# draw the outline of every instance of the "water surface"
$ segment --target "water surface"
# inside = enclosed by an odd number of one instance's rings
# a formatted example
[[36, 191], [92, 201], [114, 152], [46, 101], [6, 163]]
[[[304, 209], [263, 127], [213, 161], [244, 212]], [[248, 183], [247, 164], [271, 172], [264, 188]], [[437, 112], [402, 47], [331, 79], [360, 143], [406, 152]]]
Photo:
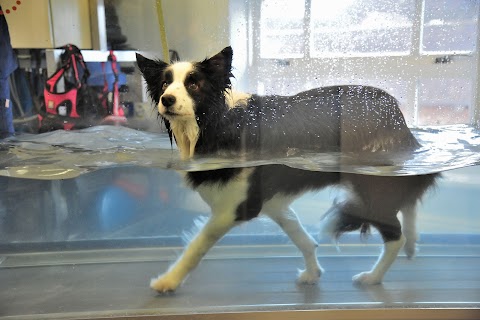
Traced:
[[307, 170], [345, 172], [378, 175], [410, 175], [432, 173], [480, 164], [480, 130], [464, 125], [451, 125], [449, 126], [414, 128], [412, 131], [423, 147], [410, 155], [383, 152], [356, 154], [339, 152], [315, 153], [309, 151], [293, 149], [284, 155], [270, 155], [255, 156], [251, 155], [212, 157], [197, 157], [193, 160], [181, 161], [177, 150], [171, 144], [167, 134], [145, 132], [118, 126], [99, 126], [76, 131], [65, 131], [61, 130], [37, 135], [25, 134], [0, 141], [0, 175], [6, 176], [48, 180], [72, 178], [88, 172], [107, 167], [130, 166], [155, 167], [166, 169], [193, 171], [208, 170], [231, 167], [245, 167], [269, 164], [283, 164], [293, 167]]

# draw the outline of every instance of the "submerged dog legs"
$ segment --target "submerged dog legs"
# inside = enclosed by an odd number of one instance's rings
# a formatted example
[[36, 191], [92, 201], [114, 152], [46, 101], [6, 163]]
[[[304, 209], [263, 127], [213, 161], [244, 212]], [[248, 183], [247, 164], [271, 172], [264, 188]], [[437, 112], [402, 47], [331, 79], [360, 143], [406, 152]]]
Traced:
[[415, 257], [416, 251], [416, 244], [418, 236], [416, 226], [416, 204], [407, 206], [401, 209], [403, 225], [402, 226], [402, 233], [405, 235], [406, 239], [404, 250], [408, 258], [411, 259]]
[[183, 253], [169, 269], [168, 271], [157, 278], [152, 279], [150, 284], [151, 288], [159, 292], [163, 292], [174, 291], [181, 283], [193, 268], [194, 269], [203, 257], [214, 244], [236, 224], [234, 215], [226, 215], [213, 215], [185, 249]]
[[305, 284], [316, 284], [323, 271], [317, 260], [316, 251], [318, 245], [314, 239], [309, 235], [300, 223], [296, 214], [290, 207], [282, 208], [266, 207], [263, 212], [268, 215], [272, 220], [276, 222], [289, 237], [296, 246], [297, 246], [304, 256], [306, 269], [304, 270], [299, 270], [298, 283]]
[[364, 228], [366, 223], [373, 226], [381, 233], [384, 243], [383, 250], [372, 269], [355, 275], [352, 280], [357, 283], [367, 285], [377, 284], [382, 282], [384, 275], [388, 270], [398, 255], [399, 251], [405, 244], [406, 240], [401, 231], [401, 225], [395, 215], [396, 211], [392, 210], [379, 209], [371, 206], [365, 207], [361, 201], [350, 198], [349, 200], [341, 202], [335, 202], [321, 220], [320, 229], [322, 235], [327, 235], [336, 238], [344, 232], [351, 231]]
[[360, 273], [354, 276], [352, 279], [355, 282], [366, 285], [378, 284], [382, 282], [383, 277], [386, 272], [390, 267], [397, 257], [400, 250], [405, 243], [405, 238], [402, 234], [401, 237], [397, 240], [385, 242], [383, 250], [380, 256], [377, 261], [373, 267], [370, 271]]

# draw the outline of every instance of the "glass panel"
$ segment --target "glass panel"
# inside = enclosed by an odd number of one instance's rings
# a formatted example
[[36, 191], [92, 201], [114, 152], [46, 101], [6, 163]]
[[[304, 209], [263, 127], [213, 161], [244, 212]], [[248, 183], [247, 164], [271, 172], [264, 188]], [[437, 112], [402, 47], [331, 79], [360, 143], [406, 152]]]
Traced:
[[468, 124], [470, 121], [470, 110], [472, 91], [472, 81], [462, 78], [455, 79], [447, 78], [439, 78], [437, 79], [422, 79], [419, 87], [418, 112], [418, 125], [434, 125], [457, 124]]
[[104, 0], [105, 14], [105, 25], [107, 48], [115, 50], [136, 50], [151, 51], [155, 50], [161, 53], [160, 34], [155, 8], [155, 0], [141, 0], [133, 2], [126, 0]]
[[447, 0], [425, 0], [424, 7], [423, 35], [422, 40], [422, 52], [471, 52], [475, 50], [477, 35], [477, 24], [479, 13], [479, 1], [475, 0], [459, 0], [455, 1]]
[[[418, 257], [410, 262], [402, 253], [385, 278], [385, 284], [358, 288], [350, 283], [351, 275], [373, 264], [381, 242], [379, 235], [375, 233], [360, 242], [359, 234], [345, 234], [335, 246], [327, 238], [320, 241], [319, 259], [326, 268], [319, 285], [295, 285], [295, 270], [302, 265], [300, 254], [272, 221], [262, 217], [233, 229], [209, 254], [213, 259], [205, 259], [175, 295], [157, 295], [148, 289], [148, 277], [167, 269], [178, 255], [182, 233], [189, 230], [199, 215], [209, 211], [194, 192], [180, 186], [180, 176], [172, 171], [152, 168], [120, 168], [97, 171], [71, 180], [47, 181], [0, 177], [0, 183], [5, 189], [0, 195], [0, 254], [0, 304], [3, 316], [54, 318], [60, 315], [86, 318], [86, 312], [97, 320], [105, 315], [120, 316], [150, 313], [185, 313], [243, 311], [279, 309], [295, 304], [296, 309], [339, 308], [343, 309], [377, 307], [380, 302], [384, 309], [402, 307], [402, 312], [413, 306], [479, 306], [479, 275], [478, 271], [480, 222], [478, 218], [480, 183], [480, 165], [445, 172], [435, 191], [426, 197], [418, 211], [418, 229], [421, 234]], [[330, 206], [337, 191], [330, 189], [317, 193], [308, 193], [292, 204], [307, 230], [314, 236], [318, 235], [317, 225], [320, 217]]]
[[412, 28], [415, 8], [413, 0], [405, 0], [401, 1], [393, 0], [367, 0], [363, 1], [343, 0], [331, 2], [312, 0], [311, 18], [312, 38], [311, 50], [313, 57], [354, 55], [403, 54], [410, 52], [412, 44]]
[[305, 4], [302, 2], [294, 0], [263, 0], [261, 7], [260, 30], [260, 56], [263, 58], [292, 58], [303, 57], [305, 45], [304, 40], [304, 26]]
[[[480, 131], [467, 125], [477, 93], [478, 55], [419, 57], [412, 46], [412, 29], [420, 32], [421, 0], [390, 1], [248, 0], [152, 0], [46, 1], [52, 12], [75, 10], [71, 3], [96, 4], [107, 14], [109, 47], [117, 48], [119, 78], [111, 74], [111, 65], [103, 69], [109, 51], [81, 49], [90, 69], [89, 87], [106, 99], [116, 95], [115, 83], [130, 91], [118, 93], [126, 118], [122, 126], [100, 124], [80, 130], [54, 130], [40, 134], [39, 123], [47, 74], [57, 70], [45, 61], [56, 57], [42, 49], [15, 50], [20, 65], [8, 81], [10, 99], [0, 96], [0, 130], [7, 110], [13, 112], [15, 136], [0, 140], [0, 319], [175, 318], [222, 319], [232, 315], [238, 319], [358, 318], [363, 319], [477, 319], [480, 300]], [[180, 159], [175, 142], [157, 117], [158, 104], [150, 102], [132, 48], [151, 59], [162, 58], [157, 11], [162, 3], [169, 46], [185, 61], [200, 61], [232, 44], [234, 89], [241, 73], [245, 82], [260, 83], [265, 93], [290, 95], [316, 86], [359, 85], [354, 88], [337, 87], [291, 97], [245, 98], [244, 94], [220, 96], [226, 87], [210, 92], [224, 74], [229, 58], [191, 66], [185, 63], [170, 68], [177, 88], [169, 91], [189, 113], [185, 118], [172, 114], [169, 128], [193, 132], [197, 148], [212, 144], [212, 154], [199, 154], [195, 148], [194, 159]], [[195, 257], [206, 256], [175, 294], [158, 294], [149, 288], [149, 278], [170, 270], [174, 283], [184, 270], [172, 267], [188, 241], [210, 216], [209, 198], [218, 221], [209, 225], [215, 232], [201, 234], [186, 253], [180, 266], [196, 266]], [[389, 111], [395, 97], [408, 121], [423, 125], [460, 124], [411, 129], [421, 147], [410, 152], [383, 152], [383, 144], [397, 143], [387, 136], [399, 129], [404, 134], [397, 137], [401, 148], [405, 138], [416, 146], [398, 113]], [[206, 250], [224, 230], [214, 228], [238, 214], [253, 215], [263, 210], [256, 219], [236, 224], [211, 250]], [[389, 268], [381, 285], [353, 284], [351, 278], [363, 271], [364, 281], [375, 275], [374, 266]], [[409, 195], [423, 188], [427, 174], [441, 171], [442, 176], [417, 205]], [[39, 17], [23, 15], [31, 1], [0, 0], [2, 6], [22, 4], [15, 13], [21, 21], [37, 21]], [[261, 155], [240, 151], [214, 153], [218, 148], [257, 142]], [[163, 87], [161, 66], [141, 68], [152, 77], [153, 86]], [[342, 150], [351, 138], [370, 142], [360, 153]], [[313, 252], [315, 248], [324, 271], [317, 285], [312, 284], [319, 274]], [[346, 232], [338, 239], [330, 237], [339, 223]], [[59, 113], [46, 118], [63, 124], [69, 119]], [[308, 286], [296, 282], [299, 268], [311, 269], [300, 278]], [[197, 178], [186, 181], [184, 170], [195, 170]], [[400, 221], [407, 242], [403, 250], [400, 235]], [[393, 98], [373, 89], [369, 85], [385, 89]], [[377, 226], [390, 241], [385, 247]], [[417, 239], [419, 250], [415, 260], [406, 259], [415, 252]], [[236, 97], [241, 105], [224, 105]], [[307, 233], [296, 223], [294, 209]], [[89, 25], [76, 27], [90, 35]], [[387, 260], [376, 262], [382, 249]], [[336, 56], [330, 59], [311, 59], [311, 51], [315, 57]], [[261, 150], [264, 146], [273, 148], [274, 154]], [[0, 95], [6, 87], [0, 76]], [[335, 153], [323, 146], [339, 146]], [[65, 24], [65, 36], [72, 25]], [[30, 37], [38, 36], [27, 27]], [[318, 228], [323, 217], [325, 229]]]

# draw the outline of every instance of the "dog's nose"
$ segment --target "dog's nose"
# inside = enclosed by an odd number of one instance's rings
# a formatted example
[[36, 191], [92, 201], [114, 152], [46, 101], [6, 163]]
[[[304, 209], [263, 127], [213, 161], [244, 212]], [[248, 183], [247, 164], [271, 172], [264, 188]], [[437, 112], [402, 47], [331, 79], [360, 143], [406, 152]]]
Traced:
[[164, 107], [168, 108], [172, 106], [176, 102], [176, 98], [172, 95], [163, 95], [161, 99], [161, 101]]

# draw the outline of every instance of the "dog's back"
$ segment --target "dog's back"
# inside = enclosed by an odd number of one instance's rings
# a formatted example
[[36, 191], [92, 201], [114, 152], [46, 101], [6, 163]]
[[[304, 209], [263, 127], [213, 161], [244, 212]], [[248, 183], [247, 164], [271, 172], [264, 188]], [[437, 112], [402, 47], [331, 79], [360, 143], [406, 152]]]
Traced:
[[412, 151], [420, 146], [408, 128], [395, 98], [383, 90], [368, 86], [351, 86], [335, 86], [311, 89], [292, 96], [266, 96], [252, 95], [246, 102], [246, 106], [231, 108], [224, 116], [215, 122], [215, 130], [203, 130], [204, 138], [197, 147], [197, 153], [209, 153], [220, 149], [236, 151], [282, 153], [292, 148], [321, 152], [338, 151], [352, 152], [401, 151]]

